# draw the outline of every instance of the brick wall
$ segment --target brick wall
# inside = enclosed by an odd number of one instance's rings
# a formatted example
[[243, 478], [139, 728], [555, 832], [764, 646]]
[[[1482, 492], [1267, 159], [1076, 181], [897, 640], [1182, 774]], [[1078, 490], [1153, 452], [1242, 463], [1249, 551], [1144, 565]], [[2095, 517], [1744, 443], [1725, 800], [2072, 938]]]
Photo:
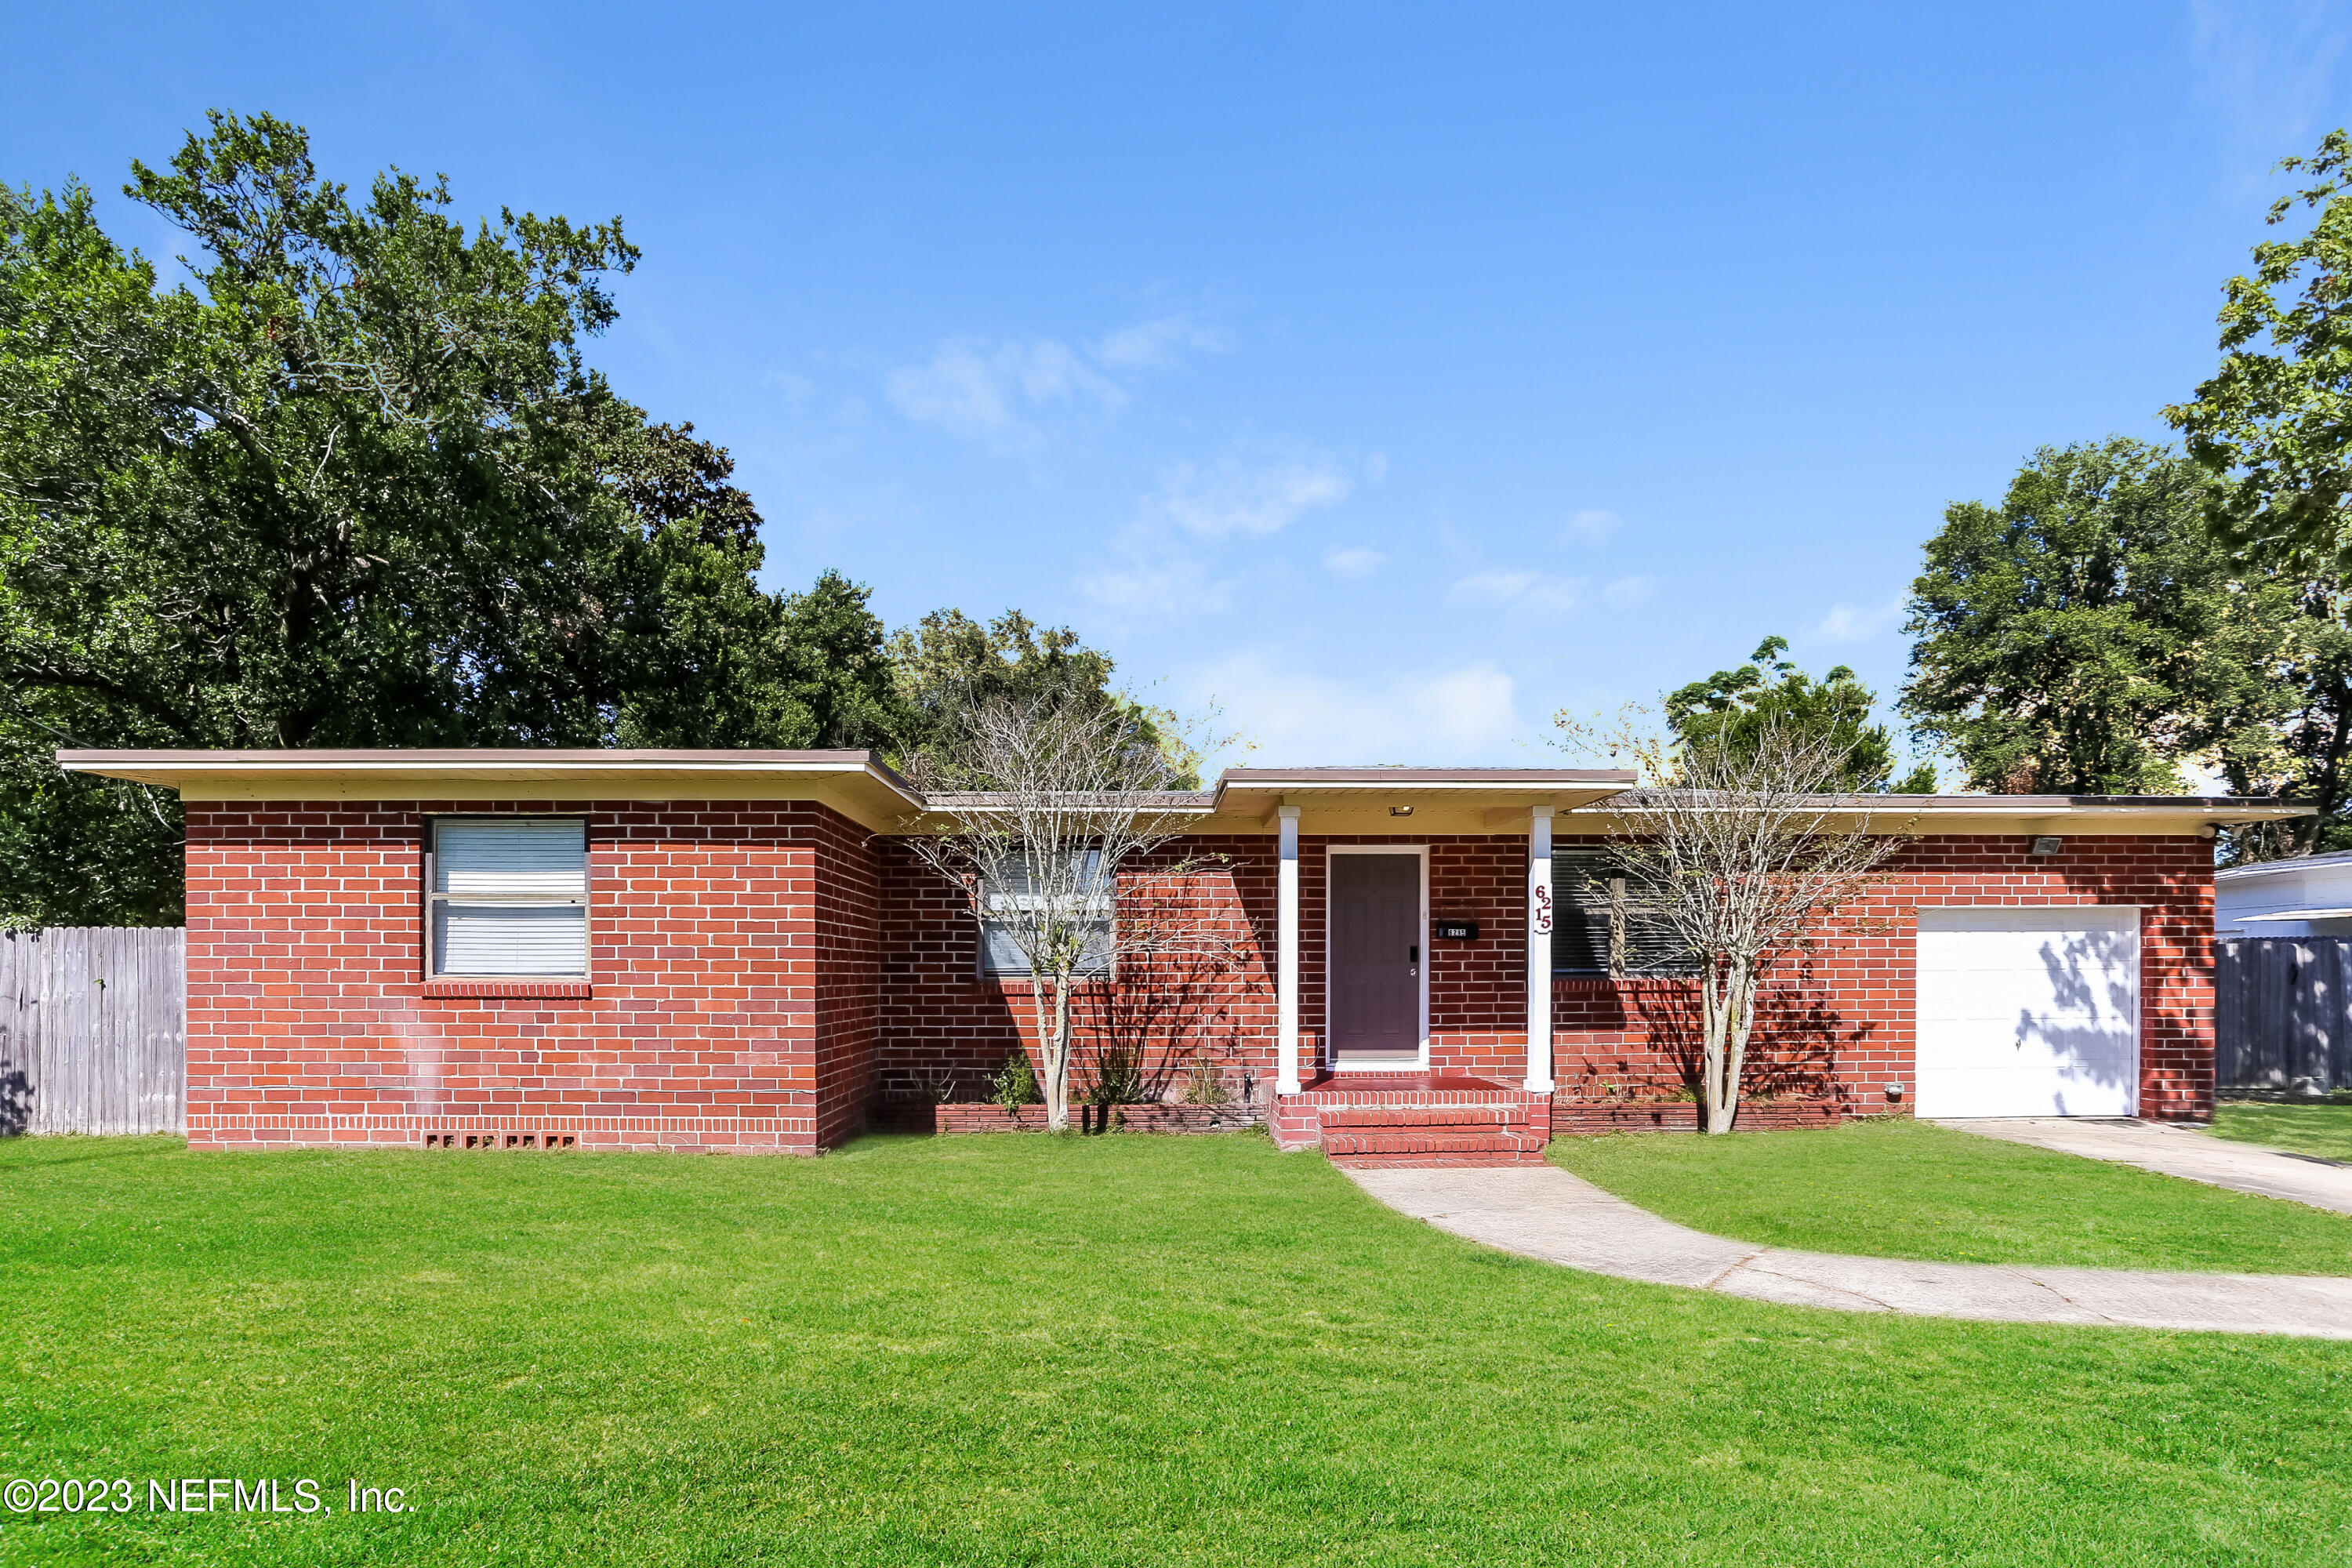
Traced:
[[[1273, 974], [1276, 864], [1272, 839], [1236, 836], [1192, 838], [1171, 856], [1196, 862], [1183, 888], [1206, 917], [1222, 951], [1122, 960], [1118, 981], [1082, 984], [1076, 998], [1081, 1079], [1105, 1047], [1135, 1048], [1154, 1091], [1176, 1093], [1193, 1058], [1208, 1058], [1235, 1097], [1270, 1064], [1275, 1022]], [[886, 1100], [918, 1098], [934, 1074], [953, 1073], [962, 1095], [974, 1097], [1016, 1047], [1035, 1055], [1035, 1002], [1028, 981], [981, 976], [978, 929], [963, 895], [900, 845], [879, 841], [883, 900], [880, 1013], [879, 1091]]]
[[[571, 1136], [583, 1145], [815, 1150], [854, 1133], [877, 1099], [913, 1099], [936, 1073], [955, 1073], [965, 1098], [1034, 1033], [1028, 984], [979, 977], [976, 931], [960, 895], [907, 853], [815, 804], [198, 805], [189, 806], [189, 1127], [199, 1145], [420, 1142], [426, 1137]], [[2070, 837], [2054, 859], [2031, 859], [2024, 837], [1945, 837], [1906, 849], [1886, 885], [1769, 990], [1755, 1086], [1762, 1093], [1883, 1111], [1885, 1082], [1911, 1083], [1916, 907], [1927, 904], [2139, 904], [2142, 920], [2143, 1109], [2150, 1114], [2199, 1114], [2211, 1104], [2211, 879], [2209, 845], [2195, 838]], [[592, 984], [425, 984], [422, 980], [421, 827], [430, 811], [557, 811], [590, 820]], [[1273, 1071], [1276, 839], [1251, 836], [1193, 840], [1181, 847], [1200, 861], [1186, 890], [1230, 944], [1223, 956], [1135, 959], [1078, 997], [1082, 1054], [1131, 1044], [1159, 1091], [1175, 1094], [1193, 1057], [1209, 1058], [1234, 1094]], [[1516, 1079], [1524, 1068], [1524, 839], [1500, 834], [1429, 839], [1431, 914], [1479, 921], [1475, 942], [1433, 941], [1428, 959], [1434, 1069]], [[1672, 981], [1555, 980], [1556, 1071], [1563, 1100], [1652, 1099], [1681, 1089], [1692, 1030], [1690, 987]], [[1301, 850], [1302, 1060], [1312, 1066], [1322, 1045], [1326, 852], [1332, 843], [1414, 841], [1307, 837]]]
[[[2211, 1105], [2211, 876], [2210, 843], [2191, 837], [2070, 837], [2055, 858], [2031, 858], [2024, 837], [1942, 837], [1922, 839], [1893, 862], [1888, 881], [1864, 905], [1844, 912], [1817, 951], [1784, 967], [1764, 996], [1766, 1027], [1753, 1047], [1752, 1090], [1793, 1100], [1832, 1100], [1859, 1112], [1906, 1109], [1914, 1081], [1911, 1016], [1918, 904], [2137, 904], [2142, 908], [2142, 1109], [2150, 1115], [2200, 1115]], [[1428, 843], [1431, 915], [1479, 921], [1475, 942], [1433, 941], [1428, 952], [1433, 1071], [1517, 1078], [1525, 1071], [1525, 839], [1501, 836], [1436, 837], [1301, 837], [1301, 1062], [1318, 1060], [1324, 1025], [1324, 915], [1328, 847], [1335, 843]], [[884, 842], [882, 1094], [904, 1098], [927, 1070], [952, 1068], [971, 1093], [1017, 1043], [1035, 1044], [1026, 984], [979, 979], [975, 930], [960, 899], [930, 872]], [[1182, 997], [1138, 986], [1094, 986], [1081, 1016], [1081, 1055], [1123, 1037], [1147, 1038], [1164, 1083], [1196, 1049], [1265, 1074], [1273, 1071], [1276, 842], [1270, 836], [1196, 840], [1194, 851], [1225, 858], [1201, 887], [1248, 936], [1234, 967], [1213, 981], [1195, 976]], [[1696, 1023], [1693, 989], [1686, 982], [1555, 979], [1555, 1072], [1563, 1098], [1652, 1099], [1683, 1089]], [[1890, 1106], [1884, 1085], [1904, 1084], [1907, 1099]]]
[[880, 1019], [878, 987], [880, 885], [876, 841], [859, 826], [819, 806], [813, 824], [816, 1092], [818, 1108], [817, 1144], [828, 1148], [862, 1131], [870, 1108], [877, 1075]]
[[[2192, 837], [2072, 837], [2052, 858], [2032, 858], [2023, 837], [1926, 837], [1903, 851], [1871, 900], [1841, 914], [1818, 950], [1781, 967], [1762, 1000], [1760, 1038], [1751, 1048], [1750, 1093], [1840, 1101], [1858, 1111], [1903, 1110], [1916, 1084], [1912, 1012], [1916, 984], [1916, 908], [1924, 905], [2141, 906], [2141, 1111], [2153, 1117], [2210, 1114], [2213, 1092], [2212, 872], [2210, 843]], [[1669, 1095], [1685, 1086], [1696, 1024], [1691, 986], [1672, 983], [1563, 979], [1555, 982], [1556, 1080], [1563, 1099]], [[1890, 1105], [1885, 1085], [1903, 1084], [1906, 1099]]]
[[[814, 803], [189, 805], [189, 1126], [192, 1144], [214, 1146], [567, 1138], [583, 1146], [748, 1149], [811, 1152], [853, 1131], [864, 1115], [874, 1039], [872, 853], [861, 830]], [[457, 811], [578, 815], [588, 819], [592, 954], [590, 984], [422, 981], [421, 838], [426, 815]]]

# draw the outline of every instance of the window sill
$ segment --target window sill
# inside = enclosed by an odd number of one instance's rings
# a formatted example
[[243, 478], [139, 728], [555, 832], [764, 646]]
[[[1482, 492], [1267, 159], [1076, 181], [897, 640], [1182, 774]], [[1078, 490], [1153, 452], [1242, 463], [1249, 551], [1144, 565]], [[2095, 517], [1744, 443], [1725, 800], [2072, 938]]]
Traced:
[[1643, 973], [1613, 977], [1608, 974], [1590, 972], [1566, 972], [1555, 971], [1553, 977], [1556, 984], [1575, 984], [1616, 986], [1669, 984], [1686, 984], [1696, 982], [1698, 977], [1696, 972], [1685, 974]]
[[590, 998], [593, 994], [591, 981], [583, 977], [457, 977], [428, 980], [423, 991], [426, 999], [446, 998]]
[[[976, 982], [982, 986], [1011, 994], [1027, 994], [1034, 991], [1039, 983], [1032, 975], [983, 974]], [[1108, 984], [1116, 978], [1111, 973], [1100, 971], [1075, 973], [1071, 978], [1073, 990], [1088, 986]]]

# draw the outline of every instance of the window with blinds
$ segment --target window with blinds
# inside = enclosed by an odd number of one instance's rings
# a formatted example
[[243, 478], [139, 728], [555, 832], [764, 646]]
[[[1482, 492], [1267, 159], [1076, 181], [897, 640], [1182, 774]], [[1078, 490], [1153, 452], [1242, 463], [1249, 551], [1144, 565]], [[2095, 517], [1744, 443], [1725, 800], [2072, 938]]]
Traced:
[[588, 970], [585, 823], [578, 818], [443, 818], [433, 822], [427, 889], [430, 974], [435, 977], [516, 976], [583, 977]]
[[1554, 973], [1609, 977], [1685, 976], [1696, 973], [1696, 962], [1654, 911], [1645, 908], [1641, 888], [1605, 850], [1593, 847], [1560, 847], [1554, 852], [1555, 924], [1552, 947]]
[[[1038, 902], [1025, 867], [1011, 877], [991, 884], [986, 890], [987, 916], [983, 919], [981, 963], [983, 975], [1026, 978], [1034, 973], [1028, 957], [1007, 931], [1008, 917]], [[1098, 853], [1089, 852], [1083, 874], [1097, 889], [1089, 903], [1100, 912], [1073, 922], [1093, 933], [1087, 938], [1076, 973], [1086, 974], [1103, 974], [1110, 970], [1111, 893], [1101, 876]]]

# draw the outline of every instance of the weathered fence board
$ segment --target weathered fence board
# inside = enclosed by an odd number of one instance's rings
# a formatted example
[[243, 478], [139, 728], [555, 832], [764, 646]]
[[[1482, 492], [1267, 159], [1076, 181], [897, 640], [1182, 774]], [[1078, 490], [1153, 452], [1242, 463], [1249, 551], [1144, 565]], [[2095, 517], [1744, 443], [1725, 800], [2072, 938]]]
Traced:
[[185, 980], [184, 931], [175, 929], [55, 928], [0, 941], [0, 1132], [141, 1133], [184, 1131]]
[[2221, 1089], [2317, 1093], [2352, 1086], [2352, 938], [2308, 936], [2225, 940], [2217, 943], [2216, 988], [2217, 1086]]
[[34, 1075], [37, 1068], [42, 952], [36, 939], [0, 940], [0, 1135], [12, 1135], [28, 1131], [32, 1113]]

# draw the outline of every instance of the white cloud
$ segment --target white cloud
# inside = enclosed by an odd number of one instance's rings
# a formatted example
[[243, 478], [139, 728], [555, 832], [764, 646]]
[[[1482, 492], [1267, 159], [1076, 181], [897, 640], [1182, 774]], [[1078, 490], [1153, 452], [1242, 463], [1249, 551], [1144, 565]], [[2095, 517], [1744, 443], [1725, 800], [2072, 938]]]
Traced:
[[1622, 527], [1622, 519], [1612, 511], [1596, 509], [1589, 509], [1575, 511], [1565, 523], [1563, 533], [1566, 539], [1591, 545], [1602, 544]]
[[1585, 602], [1590, 585], [1587, 578], [1557, 576], [1525, 569], [1514, 571], [1475, 574], [1456, 580], [1447, 590], [1448, 602], [1458, 606], [1491, 605], [1545, 616], [1562, 615]]
[[[1214, 567], [1214, 550], [1227, 540], [1262, 537], [1278, 532], [1308, 513], [1338, 505], [1352, 492], [1355, 481], [1347, 465], [1326, 456], [1307, 454], [1256, 459], [1233, 455], [1213, 463], [1178, 463], [1162, 471], [1158, 488], [1139, 500], [1136, 514], [1110, 541], [1107, 564], [1079, 577], [1079, 587], [1100, 605], [1128, 613], [1169, 616], [1213, 613], [1231, 607], [1237, 580]], [[1367, 571], [1385, 558], [1366, 551], [1348, 552], [1349, 565], [1326, 562], [1343, 573], [1358, 563]]]
[[1340, 548], [1335, 546], [1325, 552], [1324, 565], [1336, 574], [1346, 578], [1360, 579], [1369, 576], [1391, 559], [1385, 552], [1366, 547]]
[[1081, 576], [1079, 587], [1100, 605], [1133, 616], [1172, 616], [1222, 613], [1232, 606], [1235, 581], [1215, 575], [1205, 558], [1166, 539], [1129, 530], [1113, 542], [1109, 564]]
[[[2202, 79], [2200, 95], [2217, 109], [2233, 140], [2255, 166], [2245, 170], [2250, 178], [2284, 153], [2312, 150], [2348, 37], [2338, 9], [2319, 0], [2193, 0], [2193, 56]], [[2265, 176], [2260, 188], [2270, 192], [2276, 184]]]
[[926, 360], [888, 368], [883, 379], [889, 399], [904, 417], [1003, 454], [1033, 451], [1087, 415], [1115, 413], [1130, 400], [1127, 381], [1144, 372], [1171, 369], [1191, 353], [1224, 352], [1232, 347], [1230, 334], [1177, 313], [1117, 328], [1080, 351], [1055, 338], [998, 339], [962, 334], [939, 342]]
[[1810, 634], [1813, 639], [1832, 643], [1851, 643], [1866, 641], [1880, 636], [1895, 625], [1905, 610], [1907, 596], [1900, 592], [1884, 605], [1874, 608], [1860, 608], [1843, 603], [1835, 605]]
[[1612, 605], [1622, 607], [1636, 605], [1646, 601], [1658, 580], [1654, 576], [1646, 574], [1633, 574], [1612, 580], [1601, 590], [1602, 597]]
[[1064, 343], [1051, 339], [994, 342], [962, 336], [940, 342], [926, 363], [895, 368], [885, 378], [891, 403], [908, 418], [1001, 452], [1033, 448], [1045, 437], [1039, 417], [1051, 410], [1114, 411], [1127, 402], [1127, 394]]
[[[1456, 764], [1517, 760], [1513, 742], [1525, 733], [1512, 677], [1491, 664], [1478, 663], [1432, 673], [1343, 679], [1295, 667], [1279, 655], [1244, 650], [1181, 679], [1189, 701], [1219, 704], [1224, 720], [1257, 743], [1249, 765]], [[1213, 767], [1231, 759], [1213, 759]]]
[[780, 391], [787, 402], [796, 406], [806, 405], [814, 398], [817, 391], [816, 384], [809, 377], [789, 370], [779, 369], [767, 372], [761, 379], [761, 384]]
[[1234, 534], [1263, 535], [1278, 531], [1308, 512], [1338, 505], [1352, 492], [1354, 480], [1346, 469], [1328, 457], [1308, 456], [1257, 463], [1230, 456], [1213, 464], [1178, 463], [1162, 471], [1159, 490], [1145, 501], [1145, 513], [1195, 537], [1214, 540]]
[[1124, 326], [1106, 334], [1092, 346], [1095, 358], [1105, 365], [1118, 369], [1169, 369], [1181, 363], [1188, 353], [1223, 353], [1232, 349], [1232, 336], [1222, 330], [1205, 326], [1181, 313]]

